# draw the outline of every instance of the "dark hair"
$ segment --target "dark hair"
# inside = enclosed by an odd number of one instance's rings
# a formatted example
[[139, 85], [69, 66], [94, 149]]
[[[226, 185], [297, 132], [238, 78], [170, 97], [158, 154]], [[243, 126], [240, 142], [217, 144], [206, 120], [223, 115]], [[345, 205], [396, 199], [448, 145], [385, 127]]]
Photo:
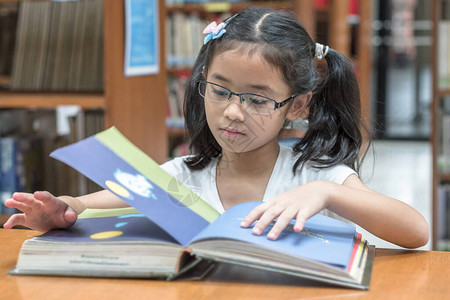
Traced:
[[192, 155], [184, 161], [192, 169], [201, 169], [208, 165], [211, 159], [221, 154], [221, 147], [213, 136], [207, 124], [203, 99], [198, 92], [198, 82], [207, 70], [214, 56], [229, 50], [241, 49], [260, 54], [271, 64], [279, 68], [292, 94], [302, 95], [312, 91], [313, 95], [309, 105], [309, 128], [304, 138], [294, 147], [294, 151], [301, 153], [293, 168], [294, 174], [298, 167], [302, 167], [304, 162], [310, 162], [314, 167], [325, 168], [344, 163], [358, 171], [359, 167], [359, 153], [363, 140], [361, 132], [362, 126], [358, 84], [350, 61], [338, 52], [330, 49], [325, 58], [328, 66], [325, 78], [321, 78], [314, 63], [315, 43], [295, 17], [287, 13], [260, 7], [252, 7], [241, 12], [226, 25], [226, 32], [221, 38], [210, 41], [201, 48], [186, 89], [184, 105], [185, 119]]

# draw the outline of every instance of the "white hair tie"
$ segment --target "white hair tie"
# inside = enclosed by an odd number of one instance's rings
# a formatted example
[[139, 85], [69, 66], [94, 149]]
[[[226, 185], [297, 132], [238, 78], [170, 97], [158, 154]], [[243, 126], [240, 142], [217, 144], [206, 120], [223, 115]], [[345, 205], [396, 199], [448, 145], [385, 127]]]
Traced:
[[325, 46], [319, 43], [316, 43], [315, 54], [314, 58], [320, 60], [326, 56], [328, 52], [329, 48], [328, 46]]

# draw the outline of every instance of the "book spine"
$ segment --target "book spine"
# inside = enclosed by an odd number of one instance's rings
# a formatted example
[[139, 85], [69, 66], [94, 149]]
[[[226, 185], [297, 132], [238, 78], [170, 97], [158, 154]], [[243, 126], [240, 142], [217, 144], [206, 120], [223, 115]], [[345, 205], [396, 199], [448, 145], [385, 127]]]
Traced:
[[444, 20], [439, 22], [438, 27], [438, 33], [439, 37], [438, 46], [438, 84], [439, 88], [445, 89], [450, 87], [450, 40], [449, 36], [450, 32], [450, 20]]
[[[180, 12], [175, 12], [167, 18], [166, 25], [166, 40], [167, 58], [166, 63], [169, 67], [181, 69], [191, 67], [194, 63], [199, 51], [203, 45], [204, 36], [202, 32], [205, 27], [213, 20], [210, 19], [206, 20], [196, 13], [188, 14]], [[230, 13], [225, 13], [214, 19], [219, 22], [230, 16]]]
[[53, 91], [99, 91], [103, 89], [103, 0], [87, 0], [85, 1], [22, 1], [19, 8], [16, 40], [11, 79], [11, 89], [16, 90]]
[[438, 168], [440, 172], [445, 173], [450, 173], [450, 96], [442, 98], [442, 109], [439, 115], [438, 123], [440, 124], [440, 144], [438, 160]]
[[12, 71], [12, 65], [14, 54], [14, 49], [16, 38], [17, 12], [18, 8], [18, 4], [14, 3], [5, 3], [0, 6], [0, 75], [10, 76]]
[[4, 203], [6, 200], [11, 198], [14, 192], [23, 190], [24, 184], [24, 180], [23, 157], [18, 150], [18, 140], [15, 138], [0, 138], [0, 189], [1, 211], [2, 214], [13, 214], [17, 210], [6, 207]]
[[442, 251], [450, 251], [450, 184], [445, 184], [438, 187], [438, 203], [437, 210], [438, 208], [437, 214], [438, 218], [437, 235], [437, 250]]

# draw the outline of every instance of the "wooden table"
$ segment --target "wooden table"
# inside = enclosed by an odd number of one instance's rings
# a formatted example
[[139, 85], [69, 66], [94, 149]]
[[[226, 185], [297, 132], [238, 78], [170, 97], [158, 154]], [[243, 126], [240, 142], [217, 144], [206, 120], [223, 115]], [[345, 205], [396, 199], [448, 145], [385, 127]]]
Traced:
[[72, 278], [64, 277], [14, 276], [6, 274], [15, 265], [22, 242], [38, 232], [18, 229], [9, 230], [0, 229], [0, 300], [30, 299], [48, 300], [57, 299], [173, 299], [244, 299], [333, 299], [340, 298], [363, 299], [450, 299], [450, 253], [444, 252], [377, 249], [374, 263], [370, 291], [363, 291], [335, 287], [323, 284], [261, 271], [232, 267], [214, 271], [207, 279], [200, 281], [183, 281], [167, 282], [159, 280]]

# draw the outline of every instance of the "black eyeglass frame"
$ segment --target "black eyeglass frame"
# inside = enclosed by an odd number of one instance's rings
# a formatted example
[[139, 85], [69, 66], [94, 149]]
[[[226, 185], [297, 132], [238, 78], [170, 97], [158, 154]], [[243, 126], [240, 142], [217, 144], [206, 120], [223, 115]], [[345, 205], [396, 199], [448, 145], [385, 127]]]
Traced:
[[200, 81], [197, 81], [198, 85], [198, 91], [200, 95], [205, 99], [205, 95], [202, 95], [202, 93], [200, 87], [202, 83], [205, 84], [205, 90], [206, 88], [206, 84], [211, 84], [227, 90], [229, 93], [227, 101], [229, 101], [233, 95], [234, 95], [238, 96], [241, 104], [246, 100], [242, 97], [245, 95], [251, 95], [263, 98], [268, 100], [274, 102], [274, 111], [279, 108], [283, 107], [284, 106], [290, 101], [299, 95], [292, 95], [288, 98], [280, 102], [268, 97], [252, 93], [236, 93], [225, 87], [218, 84], [202, 80], [198, 80]]

